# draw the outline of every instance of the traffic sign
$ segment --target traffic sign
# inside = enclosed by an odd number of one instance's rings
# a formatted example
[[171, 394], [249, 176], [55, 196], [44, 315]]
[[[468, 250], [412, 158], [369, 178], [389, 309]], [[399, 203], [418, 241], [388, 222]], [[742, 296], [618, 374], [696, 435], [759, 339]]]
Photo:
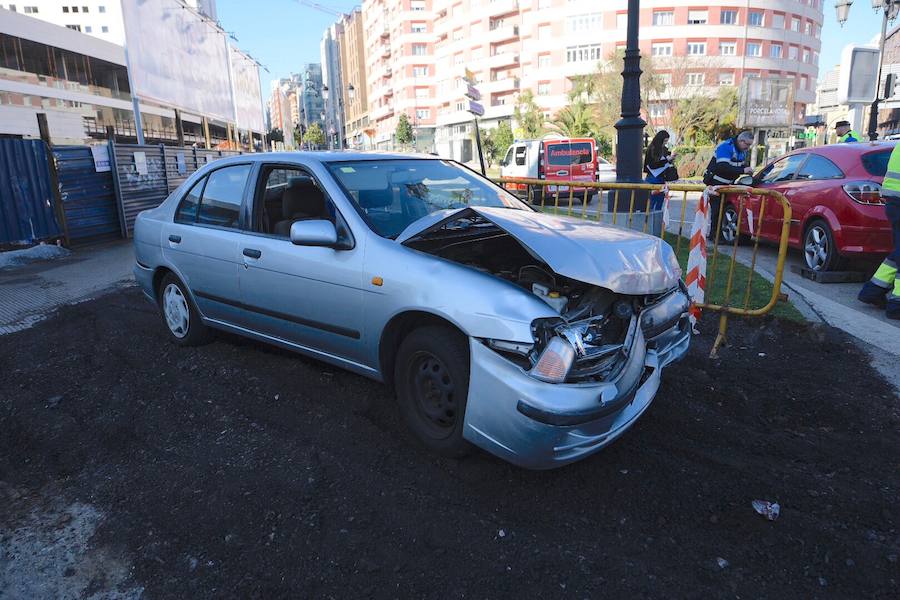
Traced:
[[464, 80], [471, 85], [476, 85], [476, 77], [474, 72], [467, 68], [465, 70], [465, 75]]
[[470, 100], [468, 103], [468, 112], [469, 112], [477, 116], [483, 116], [485, 111], [483, 105], [477, 102]]
[[475, 87], [471, 85], [467, 85], [467, 90], [465, 95], [472, 100], [477, 101], [481, 99], [481, 95], [479, 90]]

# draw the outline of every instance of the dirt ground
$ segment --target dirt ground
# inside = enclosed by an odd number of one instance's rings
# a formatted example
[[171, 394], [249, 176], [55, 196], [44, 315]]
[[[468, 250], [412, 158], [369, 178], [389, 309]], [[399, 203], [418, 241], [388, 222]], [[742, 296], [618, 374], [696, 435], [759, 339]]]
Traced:
[[[420, 449], [404, 429], [388, 391], [380, 385], [311, 360], [226, 335], [202, 348], [182, 349], [168, 342], [162, 321], [134, 287], [72, 307], [32, 329], [0, 339], [0, 598], [40, 597], [103, 598], [624, 598], [897, 598], [900, 573], [897, 499], [900, 495], [900, 423], [897, 398], [848, 339], [833, 330], [775, 321], [732, 324], [730, 346], [718, 361], [710, 361], [712, 318], [683, 363], [669, 367], [655, 403], [633, 429], [607, 450], [575, 465], [551, 472], [526, 472], [480, 452], [459, 461], [437, 458]], [[770, 523], [751, 509], [753, 499], [777, 500], [782, 508], [779, 520]]]

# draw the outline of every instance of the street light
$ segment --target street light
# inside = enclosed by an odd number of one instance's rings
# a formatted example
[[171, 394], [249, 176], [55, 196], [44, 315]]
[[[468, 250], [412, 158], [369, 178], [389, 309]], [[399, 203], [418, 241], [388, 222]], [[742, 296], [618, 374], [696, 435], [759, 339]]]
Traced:
[[[870, 108], [869, 120], [867, 133], [871, 141], [877, 140], [877, 127], [879, 99], [881, 91], [881, 78], [884, 55], [884, 46], [886, 37], [888, 21], [893, 21], [900, 10], [900, 0], [871, 0], [872, 7], [875, 12], [883, 11], [883, 18], [881, 35], [879, 39], [879, 59], [876, 82], [876, 94]], [[853, 0], [835, 0], [836, 17], [841, 26], [847, 21]], [[851, 68], [847, 64], [845, 68]]]
[[638, 44], [640, 0], [628, 0], [627, 27], [627, 38], [624, 62], [621, 104], [621, 118], [615, 125], [617, 132], [616, 166], [617, 182], [637, 182], [641, 181], [642, 165], [642, 133], [647, 123], [640, 117], [640, 76], [642, 72], [640, 66], [640, 52]]

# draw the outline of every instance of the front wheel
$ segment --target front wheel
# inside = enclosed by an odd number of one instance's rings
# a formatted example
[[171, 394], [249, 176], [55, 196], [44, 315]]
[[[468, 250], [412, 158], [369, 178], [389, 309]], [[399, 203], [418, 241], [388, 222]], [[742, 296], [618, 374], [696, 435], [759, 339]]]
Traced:
[[404, 339], [399, 348], [395, 369], [395, 383], [400, 411], [415, 436], [429, 449], [444, 456], [459, 457], [468, 453], [471, 447], [463, 437], [463, 428], [469, 384], [469, 356], [467, 338], [460, 333], [447, 327], [437, 326], [426, 326], [413, 331]]
[[804, 234], [803, 245], [804, 256], [807, 266], [814, 271], [828, 271], [838, 269], [841, 261], [835, 242], [833, 234], [828, 224], [820, 219], [809, 224]]
[[743, 243], [747, 240], [747, 236], [739, 232], [738, 223], [738, 210], [731, 204], [726, 204], [723, 211], [720, 235], [722, 240], [728, 244], [733, 244], [736, 238], [739, 244]]

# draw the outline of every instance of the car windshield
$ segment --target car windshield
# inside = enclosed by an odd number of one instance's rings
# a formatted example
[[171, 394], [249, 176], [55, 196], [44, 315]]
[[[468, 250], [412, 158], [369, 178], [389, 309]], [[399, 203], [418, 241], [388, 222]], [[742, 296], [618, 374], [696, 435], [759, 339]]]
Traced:
[[450, 161], [431, 159], [387, 159], [328, 163], [328, 167], [333, 176], [343, 187], [356, 208], [376, 233], [387, 238], [395, 238], [410, 224], [436, 211], [474, 206], [529, 210], [527, 206], [509, 193], [472, 172]]

